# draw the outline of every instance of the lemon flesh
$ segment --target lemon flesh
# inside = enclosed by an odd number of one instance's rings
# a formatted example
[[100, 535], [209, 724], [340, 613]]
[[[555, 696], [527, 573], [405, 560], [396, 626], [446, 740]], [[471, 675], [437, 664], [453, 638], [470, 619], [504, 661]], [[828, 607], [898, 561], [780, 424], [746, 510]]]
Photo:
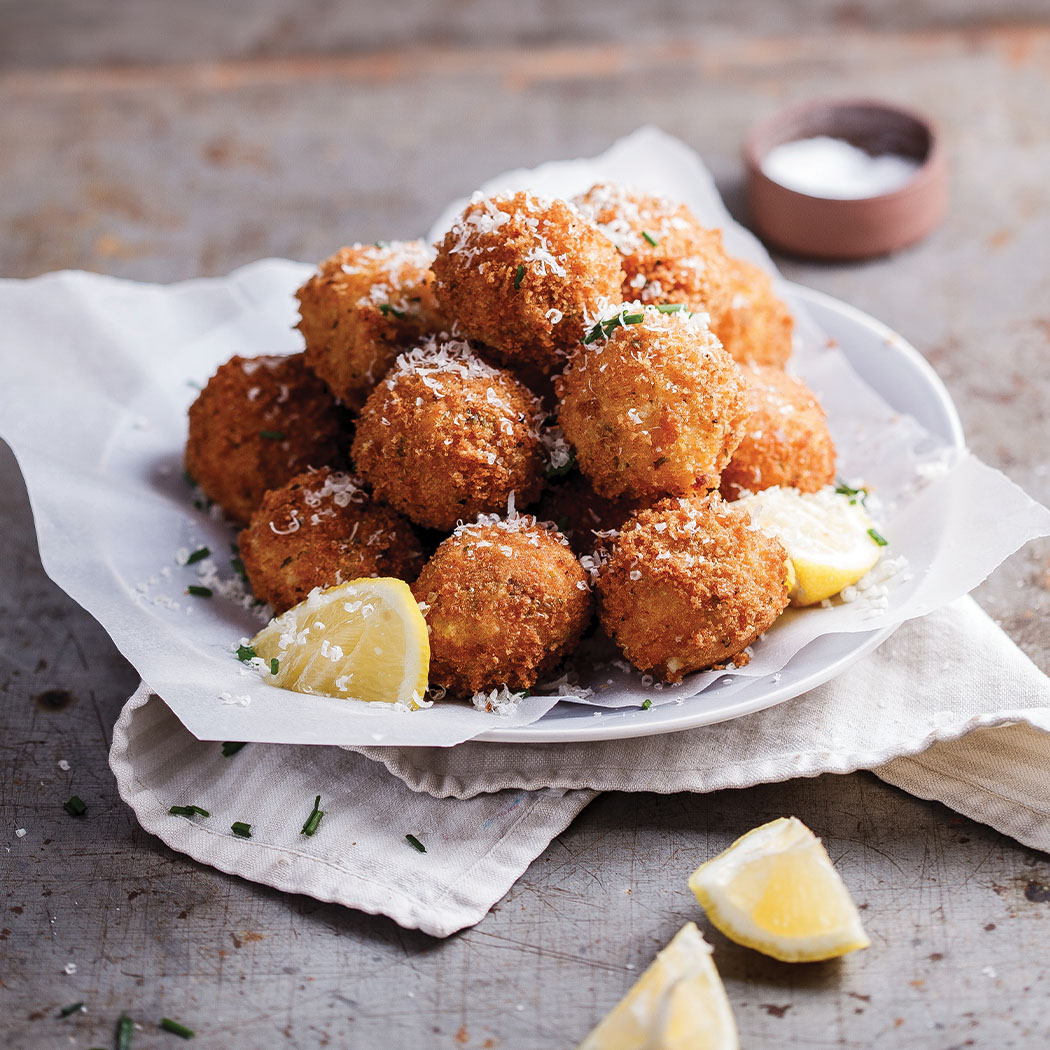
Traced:
[[693, 922], [684, 926], [643, 973], [625, 996], [585, 1038], [577, 1050], [738, 1050], [739, 1045], [735, 1023], [725, 991], [711, 957], [712, 951]]
[[426, 622], [406, 582], [392, 578], [358, 579], [323, 590], [315, 588], [305, 600], [274, 619], [252, 639], [251, 646], [269, 669], [276, 658], [276, 673], [268, 676], [270, 684], [296, 691], [344, 698], [420, 705], [428, 684], [430, 649]]
[[750, 831], [721, 854], [697, 868], [688, 883], [713, 924], [731, 940], [786, 962], [809, 962], [837, 957], [871, 944], [861, 925], [860, 915], [820, 840], [797, 818], [781, 818]]
[[880, 560], [881, 548], [870, 533], [873, 524], [859, 500], [826, 487], [815, 493], [801, 493], [798, 489], [774, 487], [741, 498], [736, 504], [747, 509], [754, 523], [781, 540], [790, 558], [794, 575], [793, 581], [789, 580], [791, 602], [797, 606], [812, 605], [832, 596], [861, 579]]

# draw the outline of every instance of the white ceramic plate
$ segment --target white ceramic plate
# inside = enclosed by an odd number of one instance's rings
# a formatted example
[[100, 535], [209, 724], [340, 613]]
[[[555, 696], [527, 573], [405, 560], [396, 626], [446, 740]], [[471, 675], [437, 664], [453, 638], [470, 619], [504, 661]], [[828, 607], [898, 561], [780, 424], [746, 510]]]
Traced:
[[[678, 731], [739, 717], [784, 702], [833, 678], [890, 636], [894, 626], [870, 632], [833, 634], [820, 637], [798, 652], [777, 676], [747, 679], [726, 677], [692, 698], [643, 711], [636, 708], [606, 709], [562, 702], [534, 724], [485, 732], [477, 740], [512, 743], [548, 743], [629, 738]], [[863, 312], [819, 292], [794, 285], [793, 290], [811, 312], [815, 321], [840, 347], [855, 371], [894, 408], [915, 418], [927, 429], [961, 451], [965, 444], [959, 415], [943, 383], [919, 352], [895, 332]]]

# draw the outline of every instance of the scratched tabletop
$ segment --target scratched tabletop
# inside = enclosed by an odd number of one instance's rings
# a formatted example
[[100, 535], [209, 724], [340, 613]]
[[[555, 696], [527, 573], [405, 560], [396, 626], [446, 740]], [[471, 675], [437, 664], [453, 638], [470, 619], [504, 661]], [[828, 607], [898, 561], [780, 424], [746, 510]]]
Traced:
[[[0, 0], [0, 276], [27, 277], [57, 268], [84, 268], [152, 282], [223, 273], [264, 255], [316, 262], [346, 241], [418, 236], [446, 202], [503, 169], [598, 152], [640, 124], [657, 123], [702, 153], [733, 211], [744, 220], [740, 147], [747, 128], [782, 104], [822, 94], [876, 95], [922, 107], [939, 121], [951, 156], [953, 204], [945, 224], [923, 243], [894, 257], [850, 266], [777, 259], [788, 276], [869, 311], [911, 340], [943, 377], [960, 410], [970, 447], [1045, 503], [1049, 502], [1050, 334], [1050, 21], [1044, 0], [907, 4], [839, 0], [556, 4], [458, 0], [333, 4], [324, 0], [145, 1], [141, 0]], [[570, 1048], [610, 1008], [686, 919], [697, 919], [713, 943], [745, 1047], [1007, 1048], [1049, 1046], [1050, 858], [862, 772], [705, 795], [606, 794], [590, 804], [478, 926], [441, 941], [344, 908], [270, 890], [199, 865], [143, 832], [118, 796], [105, 760], [113, 722], [138, 679], [98, 625], [43, 574], [24, 485], [12, 454], [0, 446], [0, 1043], [15, 1048], [111, 1047], [120, 1013], [136, 1019], [135, 1048], [176, 1045], [155, 1023], [165, 1015], [196, 1029], [195, 1046], [219, 1047]], [[822, 837], [861, 908], [873, 947], [837, 963], [787, 966], [731, 944], [710, 928], [682, 885], [691, 869], [750, 827], [786, 813], [799, 816]], [[1050, 671], [1050, 544], [1032, 542], [975, 592], [980, 603], [1044, 671]], [[88, 818], [74, 821], [61, 808], [72, 792], [91, 802]], [[59, 1017], [61, 1007], [81, 1000], [87, 1009]]]

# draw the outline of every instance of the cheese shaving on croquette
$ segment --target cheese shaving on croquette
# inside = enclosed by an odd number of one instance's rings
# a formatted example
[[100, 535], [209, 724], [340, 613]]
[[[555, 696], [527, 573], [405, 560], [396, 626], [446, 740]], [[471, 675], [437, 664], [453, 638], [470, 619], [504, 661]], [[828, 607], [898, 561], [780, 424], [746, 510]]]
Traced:
[[[553, 254], [547, 241], [541, 232], [541, 215], [551, 209], [554, 200], [527, 193], [516, 194], [509, 192], [488, 196], [475, 190], [466, 209], [453, 225], [450, 232], [457, 240], [447, 249], [450, 254], [458, 254], [470, 260], [485, 252], [492, 252], [500, 242], [494, 239], [491, 244], [477, 243], [489, 238], [513, 218], [513, 214], [500, 208], [504, 204], [515, 206], [520, 201], [529, 213], [522, 222], [537, 235], [538, 242], [526, 257], [526, 261], [536, 263], [544, 276], [549, 271], [559, 276], [566, 276], [565, 258]], [[560, 201], [575, 214], [578, 210], [568, 202]]]
[[596, 224], [613, 242], [622, 254], [629, 255], [643, 249], [646, 244], [656, 248], [663, 234], [671, 230], [686, 232], [693, 226], [680, 211], [682, 206], [668, 198], [638, 189], [617, 184], [603, 183], [595, 186], [574, 201], [581, 214]]
[[[443, 396], [444, 390], [440, 382], [440, 376], [453, 373], [464, 378], [481, 379], [496, 379], [506, 376], [506, 372], [491, 365], [475, 353], [468, 342], [461, 340], [430, 337], [418, 346], [398, 356], [395, 368], [385, 381], [388, 388], [393, 390], [401, 376], [414, 375], [423, 378], [426, 385], [439, 397]], [[488, 396], [492, 395], [494, 389], [490, 386]]]

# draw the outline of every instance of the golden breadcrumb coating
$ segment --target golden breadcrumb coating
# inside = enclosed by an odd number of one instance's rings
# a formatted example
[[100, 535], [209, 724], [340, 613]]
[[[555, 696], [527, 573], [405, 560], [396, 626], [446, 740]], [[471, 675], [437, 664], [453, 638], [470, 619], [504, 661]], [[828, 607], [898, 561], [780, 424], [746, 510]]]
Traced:
[[419, 340], [422, 335], [440, 330], [443, 326], [433, 293], [432, 253], [422, 241], [347, 246], [320, 263], [318, 271], [296, 293], [300, 306], [300, 320], [297, 326], [305, 339], [307, 364], [345, 405], [357, 411], [371, 390], [385, 375], [401, 351]]
[[758, 266], [726, 255], [720, 230], [704, 228], [687, 206], [659, 196], [610, 184], [598, 184], [574, 200], [584, 215], [593, 219], [619, 248], [625, 273], [623, 297], [656, 304], [684, 303], [695, 311], [708, 311], [712, 328], [734, 360], [783, 366], [792, 350], [793, 319], [785, 304], [773, 293], [770, 276]]
[[635, 667], [655, 673], [668, 682], [679, 682], [685, 674], [735, 660], [738, 666], [747, 661], [746, 647], [771, 626], [788, 604], [788, 557], [780, 542], [753, 526], [747, 512], [712, 494], [702, 498], [669, 498], [635, 514], [621, 530], [610, 559], [601, 566], [596, 584], [600, 622]]
[[726, 309], [712, 316], [712, 327], [729, 353], [740, 363], [752, 363], [783, 368], [791, 354], [794, 320], [785, 303], [775, 295], [769, 274], [759, 267], [741, 259], [731, 259], [729, 294]]
[[605, 542], [599, 534], [619, 529], [634, 510], [639, 509], [638, 501], [625, 498], [608, 499], [596, 493], [588, 479], [577, 470], [562, 479], [548, 484], [532, 513], [541, 521], [554, 523], [562, 534], [568, 539], [573, 550], [578, 555], [588, 555]]
[[325, 468], [301, 473], [280, 488], [269, 491], [239, 537], [239, 553], [255, 597], [272, 605], [278, 614], [305, 599], [314, 587], [326, 588], [361, 577], [392, 576], [409, 581], [415, 579], [423, 563], [422, 549], [409, 522], [394, 510], [371, 497], [357, 478]]
[[592, 615], [592, 597], [587, 575], [561, 535], [525, 515], [502, 519], [484, 515], [477, 523], [461, 526], [439, 546], [412, 587], [416, 599], [425, 605], [431, 645], [430, 681], [460, 697], [505, 686], [514, 692], [529, 689], [575, 648]]
[[721, 230], [704, 228], [687, 206], [660, 196], [608, 183], [599, 183], [574, 200], [582, 214], [592, 219], [617, 247], [625, 274], [623, 299], [658, 304], [683, 303], [698, 311], [720, 314], [728, 304], [730, 262], [724, 250]]
[[608, 302], [619, 302], [622, 277], [618, 252], [608, 238], [563, 200], [545, 200], [522, 191], [508, 196], [486, 197], [476, 193], [462, 215], [439, 243], [433, 267], [438, 299], [456, 334], [480, 341], [507, 366], [530, 367], [549, 375], [562, 367], [566, 353], [572, 350], [583, 336], [587, 318]]
[[722, 475], [719, 491], [727, 499], [737, 499], [740, 495], [776, 486], [794, 487], [804, 492], [816, 492], [835, 478], [835, 448], [827, 426], [825, 414], [817, 399], [802, 381], [774, 367], [747, 366], [740, 369], [745, 381], [748, 410], [743, 439]]
[[234, 357], [219, 367], [190, 408], [188, 437], [185, 455], [186, 470], [207, 496], [239, 523], [246, 523], [268, 490], [279, 486], [308, 467], [342, 466], [350, 436], [348, 419], [324, 384], [306, 367], [303, 353], [287, 356]]
[[574, 446], [580, 467], [600, 495], [652, 501], [668, 494], [682, 495], [718, 487], [718, 478], [740, 440], [746, 405], [738, 368], [709, 329], [705, 314], [663, 313], [659, 307], [628, 304], [604, 323], [608, 335], [600, 335], [576, 354], [557, 383], [562, 400], [559, 421], [567, 440]]
[[397, 366], [370, 396], [361, 413], [352, 452], [358, 471], [372, 486], [377, 495], [419, 525], [450, 531], [458, 522], [504, 508], [513, 493], [519, 508], [539, 498], [544, 460], [536, 419], [540, 407], [532, 394], [507, 371], [492, 366], [475, 355], [465, 342], [448, 341], [430, 343], [398, 358]]

